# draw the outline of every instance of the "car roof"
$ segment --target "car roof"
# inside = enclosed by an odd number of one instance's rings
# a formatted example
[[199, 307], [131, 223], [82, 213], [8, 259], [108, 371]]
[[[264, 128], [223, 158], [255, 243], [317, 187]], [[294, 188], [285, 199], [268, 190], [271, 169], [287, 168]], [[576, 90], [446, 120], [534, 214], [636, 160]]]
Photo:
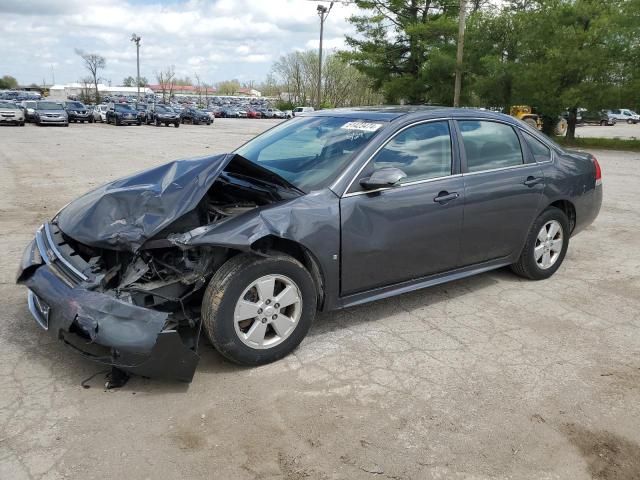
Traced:
[[513, 120], [513, 117], [503, 114], [486, 110], [471, 108], [456, 108], [443, 106], [427, 105], [399, 105], [395, 106], [379, 106], [365, 107], [343, 108], [323, 110], [303, 113], [299, 116], [326, 116], [335, 117], [354, 118], [373, 121], [386, 121], [390, 122], [396, 119], [410, 115], [413, 117], [426, 118], [433, 118], [445, 116], [456, 117], [475, 117], [500, 119], [505, 120], [505, 118]]

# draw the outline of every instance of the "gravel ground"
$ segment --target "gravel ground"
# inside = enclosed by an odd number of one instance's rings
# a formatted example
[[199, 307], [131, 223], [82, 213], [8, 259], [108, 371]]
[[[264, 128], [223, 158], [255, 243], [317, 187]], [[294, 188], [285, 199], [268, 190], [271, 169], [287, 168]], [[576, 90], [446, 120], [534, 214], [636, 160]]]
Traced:
[[0, 423], [0, 479], [306, 479], [590, 479], [640, 479], [640, 285], [640, 153], [596, 152], [604, 171], [605, 201], [599, 218], [588, 230], [573, 238], [564, 265], [550, 281], [527, 282], [503, 270], [339, 312], [319, 316], [306, 341], [285, 360], [252, 370], [228, 364], [206, 343], [201, 346], [202, 359], [191, 385], [132, 378], [121, 390], [104, 392], [100, 376], [84, 390], [79, 383], [101, 368], [70, 352], [40, 329], [27, 313], [25, 288], [12, 284], [20, 254], [38, 225], [74, 197], [103, 182], [175, 158], [228, 151], [274, 122], [224, 119], [214, 125], [170, 128], [73, 125], [68, 128], [0, 128]]
[[590, 125], [578, 126], [576, 129], [576, 136], [580, 137], [618, 138], [623, 139], [640, 139], [640, 124], [629, 124], [620, 122], [613, 126], [606, 126]]

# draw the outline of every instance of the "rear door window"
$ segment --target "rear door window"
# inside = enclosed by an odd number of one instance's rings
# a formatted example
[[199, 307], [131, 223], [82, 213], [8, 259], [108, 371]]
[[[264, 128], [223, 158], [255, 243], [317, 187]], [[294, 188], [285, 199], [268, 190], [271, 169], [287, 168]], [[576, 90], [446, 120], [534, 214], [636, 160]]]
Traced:
[[467, 167], [468, 172], [476, 172], [523, 165], [523, 156], [521, 146], [517, 134], [511, 126], [497, 122], [473, 120], [462, 120], [458, 122], [466, 155]]

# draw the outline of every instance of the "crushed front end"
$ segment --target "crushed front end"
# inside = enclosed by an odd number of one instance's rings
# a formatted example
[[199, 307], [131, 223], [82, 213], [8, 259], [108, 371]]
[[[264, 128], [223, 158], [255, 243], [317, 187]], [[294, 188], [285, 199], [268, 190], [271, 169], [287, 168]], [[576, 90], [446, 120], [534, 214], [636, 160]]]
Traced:
[[53, 220], [50, 224], [46, 223], [37, 231], [35, 239], [27, 246], [22, 259], [17, 280], [28, 288], [28, 306], [37, 323], [51, 334], [92, 360], [143, 376], [191, 381], [199, 358], [197, 351], [201, 325], [199, 314], [201, 296], [208, 274], [224, 254], [220, 251], [204, 248], [180, 249], [169, 246], [132, 253], [90, 247], [76, 242], [64, 234]]

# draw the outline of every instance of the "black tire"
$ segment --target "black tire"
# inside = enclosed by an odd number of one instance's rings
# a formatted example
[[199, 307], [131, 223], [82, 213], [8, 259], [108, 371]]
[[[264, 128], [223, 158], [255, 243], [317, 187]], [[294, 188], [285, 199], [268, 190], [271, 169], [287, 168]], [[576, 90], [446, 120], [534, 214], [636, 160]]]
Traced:
[[[174, 123], [174, 127], [177, 128], [181, 127], [180, 126], [180, 124], [181, 123], [178, 122]], [[168, 124], [167, 125], [168, 127]]]
[[115, 126], [120, 126], [121, 122], [119, 120], [117, 116], [115, 119]]
[[[213, 276], [205, 292], [202, 304], [202, 319], [205, 332], [213, 345], [225, 358], [242, 365], [260, 365], [272, 362], [282, 358], [294, 350], [306, 335], [314, 319], [317, 306], [317, 294], [314, 282], [310, 274], [302, 264], [290, 256], [281, 254], [265, 257], [248, 254], [241, 254], [227, 261]], [[265, 275], [282, 274], [294, 281], [300, 290], [302, 298], [302, 311], [297, 325], [289, 337], [272, 348], [254, 349], [242, 342], [236, 333], [233, 319], [236, 303], [242, 293], [252, 282]]]
[[630, 124], [635, 124], [636, 122], [632, 120], [627, 120], [627, 123]]
[[137, 126], [141, 126], [142, 122], [140, 121], [138, 121], [137, 124]]
[[[522, 277], [534, 280], [541, 280], [549, 278], [558, 270], [562, 263], [566, 254], [569, 244], [570, 230], [569, 221], [566, 214], [560, 209], [553, 207], [549, 207], [541, 213], [532, 225], [522, 252], [517, 262], [511, 265], [512, 271]], [[546, 269], [542, 269], [537, 263], [534, 256], [534, 249], [536, 246], [537, 235], [545, 224], [551, 220], [555, 220], [560, 223], [562, 230], [563, 245], [559, 256], [553, 265]]]
[[607, 124], [608, 123], [604, 120], [601, 120], [600, 125], [602, 126], [606, 126]]

